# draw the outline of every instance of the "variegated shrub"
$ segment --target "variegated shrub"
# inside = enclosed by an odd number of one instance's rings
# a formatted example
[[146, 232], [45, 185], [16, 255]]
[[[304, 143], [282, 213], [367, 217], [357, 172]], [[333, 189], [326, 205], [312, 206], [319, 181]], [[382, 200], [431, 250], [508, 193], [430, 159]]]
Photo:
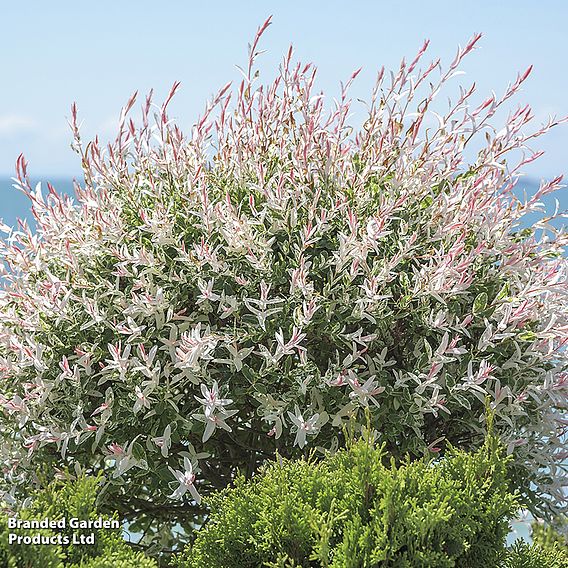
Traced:
[[[539, 157], [531, 143], [559, 121], [528, 130], [532, 112], [527, 105], [511, 111], [501, 127], [495, 127], [497, 110], [507, 106], [530, 72], [522, 73], [503, 93], [474, 105], [475, 87], [456, 89], [451, 80], [480, 37], [476, 35], [446, 68], [437, 61], [423, 65], [426, 43], [414, 60], [390, 74], [380, 71], [359, 129], [350, 123], [349, 80], [334, 103], [315, 90], [315, 67], [293, 62], [290, 50], [272, 84], [259, 86], [255, 63], [264, 24], [251, 47], [249, 65], [238, 88], [224, 86], [186, 137], [166, 113], [177, 84], [160, 108], [146, 98], [138, 127], [129, 117], [134, 96], [122, 112], [117, 139], [107, 147], [81, 141], [75, 107], [70, 121], [85, 175], [74, 199], [30, 186], [25, 160], [19, 159], [16, 185], [31, 198], [38, 230], [8, 228], [1, 249], [4, 287], [0, 297], [0, 389], [2, 453], [6, 499], [19, 497], [40, 469], [54, 473], [67, 467], [107, 474], [106, 494], [128, 519], [143, 515], [190, 523], [200, 517], [200, 494], [229, 484], [237, 469], [249, 475], [269, 456], [335, 448], [343, 443], [346, 425], [355, 430], [368, 422], [394, 458], [443, 452], [448, 444], [470, 449], [484, 440], [486, 400], [496, 412], [496, 427], [514, 458], [515, 482], [535, 511], [564, 507], [565, 448], [568, 326], [566, 234], [543, 209], [541, 199], [560, 187], [560, 178], [542, 184], [535, 195], [519, 199], [521, 167]], [[437, 98], [442, 89], [455, 94], [444, 112]], [[528, 228], [522, 218], [536, 211], [539, 219]]]

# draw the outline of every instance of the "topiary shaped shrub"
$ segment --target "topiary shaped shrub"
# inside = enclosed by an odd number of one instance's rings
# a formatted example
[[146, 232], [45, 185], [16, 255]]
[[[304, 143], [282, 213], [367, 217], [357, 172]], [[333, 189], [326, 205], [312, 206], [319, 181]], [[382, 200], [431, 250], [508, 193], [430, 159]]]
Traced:
[[517, 510], [517, 500], [509, 491], [506, 472], [508, 460], [494, 438], [490, 437], [482, 448], [473, 454], [451, 449], [443, 460], [406, 462], [399, 466], [388, 462], [383, 449], [375, 447], [368, 441], [360, 440], [347, 450], [342, 450], [318, 463], [310, 460], [288, 461], [282, 459], [269, 465], [250, 481], [240, 476], [233, 487], [206, 499], [212, 511], [209, 521], [197, 534], [196, 540], [176, 561], [179, 568], [216, 568], [299, 567], [361, 568], [382, 567], [497, 567], [505, 549], [505, 538], [509, 530], [508, 522]]
[[[97, 495], [101, 485], [101, 479], [82, 476], [74, 480], [63, 481], [59, 480], [54, 481], [41, 490], [35, 492], [25, 507], [0, 514], [0, 567], [10, 568], [157, 568], [157, 563], [140, 552], [136, 552], [123, 540], [121, 529], [109, 528], [75, 529], [71, 527], [71, 518], [94, 521], [100, 519], [109, 521], [117, 518], [100, 512], [96, 504]], [[65, 520], [66, 528], [10, 528], [8, 522], [9, 516], [24, 521], [41, 521], [45, 519], [52, 521]], [[32, 544], [9, 540], [9, 534], [25, 537], [40, 535], [47, 540], [49, 537], [54, 544]], [[87, 535], [94, 532], [94, 544], [74, 544], [73, 533]]]
[[[105, 471], [104, 495], [135, 528], [167, 545], [161, 522], [191, 530], [202, 523], [208, 511], [199, 505], [201, 496], [229, 485], [238, 472], [248, 476], [276, 452], [291, 459], [313, 448], [334, 449], [344, 444], [343, 427], [349, 420], [362, 428], [366, 412], [384, 450], [398, 461], [444, 451], [448, 444], [473, 449], [484, 443], [484, 400], [489, 396], [498, 430], [514, 460], [514, 481], [530, 509], [543, 515], [564, 508], [562, 414], [566, 407], [568, 326], [566, 236], [540, 202], [560, 186], [560, 178], [542, 184], [536, 194], [520, 199], [522, 166], [539, 156], [532, 143], [559, 121], [530, 129], [531, 109], [523, 105], [502, 122], [495, 119], [526, 81], [530, 68], [499, 94], [476, 102], [474, 88], [451, 85], [464, 57], [476, 48], [477, 35], [446, 65], [425, 61], [427, 42], [415, 57], [391, 74], [380, 71], [359, 128], [352, 119], [348, 88], [357, 72], [343, 85], [337, 101], [327, 103], [315, 84], [315, 67], [294, 62], [291, 49], [272, 84], [258, 83], [259, 40], [267, 21], [253, 42], [241, 85], [221, 89], [186, 137], [167, 114], [178, 83], [158, 109], [146, 98], [138, 127], [128, 116], [136, 101], [130, 99], [121, 116], [116, 140], [108, 146], [82, 140], [75, 106], [70, 121], [84, 173], [73, 199], [31, 185], [25, 159], [18, 160], [16, 186], [30, 197], [38, 229], [1, 227], [7, 236], [0, 244], [3, 277], [0, 295], [0, 456], [6, 465], [3, 488], [17, 499], [27, 496], [38, 468], [76, 467], [92, 475]], [[449, 107], [438, 101], [442, 91], [451, 96]], [[535, 224], [522, 229], [529, 213]]]

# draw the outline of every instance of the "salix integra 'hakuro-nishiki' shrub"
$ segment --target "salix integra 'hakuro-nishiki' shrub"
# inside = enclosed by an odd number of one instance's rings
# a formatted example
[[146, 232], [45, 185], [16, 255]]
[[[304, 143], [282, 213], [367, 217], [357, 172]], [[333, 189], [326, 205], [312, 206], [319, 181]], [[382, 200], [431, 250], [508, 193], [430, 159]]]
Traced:
[[[76, 200], [30, 186], [25, 160], [19, 159], [17, 185], [31, 198], [38, 231], [3, 228], [4, 287], [0, 299], [2, 445], [6, 483], [14, 490], [30, 481], [39, 463], [108, 473], [107, 494], [129, 519], [148, 512], [155, 518], [197, 519], [201, 494], [227, 485], [238, 470], [248, 475], [277, 450], [288, 458], [314, 448], [334, 448], [342, 443], [345, 423], [364, 425], [366, 411], [378, 438], [394, 458], [444, 450], [446, 443], [469, 449], [483, 442], [486, 398], [496, 413], [496, 428], [513, 456], [518, 485], [535, 510], [562, 506], [563, 410], [566, 406], [568, 326], [566, 236], [544, 212], [533, 227], [521, 229], [524, 215], [542, 211], [542, 198], [559, 188], [560, 178], [542, 184], [534, 195], [520, 200], [514, 190], [523, 166], [540, 155], [530, 146], [558, 120], [528, 131], [532, 113], [527, 105], [512, 111], [502, 126], [492, 125], [498, 110], [507, 106], [530, 72], [521, 74], [504, 92], [473, 106], [474, 86], [453, 91], [449, 82], [480, 37], [476, 35], [446, 68], [436, 62], [423, 64], [426, 43], [415, 59], [390, 75], [381, 69], [359, 130], [350, 123], [349, 79], [336, 102], [328, 102], [314, 87], [315, 67], [294, 63], [289, 51], [273, 84], [259, 85], [255, 62], [264, 25], [250, 48], [250, 63], [238, 88], [224, 86], [186, 137], [166, 112], [178, 84], [159, 108], [147, 97], [139, 126], [129, 116], [135, 97], [123, 108], [116, 141], [104, 149], [96, 139], [86, 145], [81, 139], [75, 107], [70, 121], [84, 170], [84, 184], [76, 187]], [[443, 88], [453, 97], [447, 108], [436, 101]], [[479, 149], [469, 162], [464, 154], [473, 143]]]

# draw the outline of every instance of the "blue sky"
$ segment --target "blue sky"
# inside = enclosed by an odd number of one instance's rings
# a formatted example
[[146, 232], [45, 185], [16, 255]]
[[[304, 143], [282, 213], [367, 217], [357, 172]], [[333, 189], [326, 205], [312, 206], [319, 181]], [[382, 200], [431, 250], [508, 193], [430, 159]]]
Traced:
[[[120, 108], [135, 89], [143, 93], [154, 87], [159, 99], [165, 96], [174, 80], [182, 81], [182, 88], [170, 110], [184, 128], [189, 129], [209, 95], [228, 80], [240, 78], [234, 66], [245, 61], [247, 44], [258, 26], [270, 13], [275, 17], [262, 45], [268, 50], [261, 61], [268, 80], [290, 42], [294, 43], [297, 57], [319, 65], [319, 86], [325, 91], [336, 95], [338, 82], [360, 66], [364, 67], [352, 90], [353, 97], [367, 98], [376, 71], [383, 63], [388, 68], [396, 66], [402, 56], [412, 56], [425, 38], [431, 38], [430, 54], [451, 61], [458, 43], [463, 45], [476, 30], [484, 33], [480, 49], [470, 56], [463, 67], [468, 75], [459, 79], [468, 84], [476, 80], [480, 101], [493, 90], [500, 93], [519, 71], [534, 63], [535, 69], [518, 102], [531, 102], [538, 122], [545, 120], [549, 114], [568, 115], [568, 45], [565, 37], [568, 3], [556, 1], [527, 2], [453, 2], [437, 0], [393, 2], [375, 1], [201, 2], [100, 1], [95, 3], [61, 0], [57, 2], [5, 3], [2, 9], [3, 29], [0, 38], [0, 175], [13, 175], [15, 158], [23, 151], [35, 176], [76, 176], [79, 172], [78, 160], [69, 147], [70, 135], [66, 122], [71, 103], [76, 100], [84, 122], [83, 133], [88, 138], [98, 132], [104, 140], [112, 135]], [[568, 171], [568, 125], [562, 126], [538, 143], [547, 154], [528, 171], [534, 177], [551, 176]]]

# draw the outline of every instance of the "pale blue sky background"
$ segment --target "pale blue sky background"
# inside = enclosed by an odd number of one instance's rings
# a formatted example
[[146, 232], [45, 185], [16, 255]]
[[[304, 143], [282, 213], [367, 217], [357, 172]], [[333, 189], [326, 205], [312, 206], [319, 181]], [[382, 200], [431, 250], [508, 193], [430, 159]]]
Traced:
[[[165, 96], [174, 80], [182, 81], [182, 89], [171, 108], [181, 125], [188, 130], [209, 95], [228, 80], [240, 78], [233, 65], [245, 62], [247, 42], [252, 38], [258, 25], [271, 13], [275, 17], [262, 45], [269, 50], [261, 62], [268, 78], [291, 41], [295, 45], [297, 57], [319, 64], [319, 87], [335, 95], [338, 82], [362, 64], [363, 71], [352, 89], [353, 96], [366, 98], [379, 66], [395, 67], [402, 56], [412, 57], [424, 38], [431, 38], [430, 54], [450, 62], [459, 43], [463, 45], [476, 30], [484, 33], [480, 48], [466, 61], [464, 83], [477, 82], [480, 100], [493, 90], [500, 93], [519, 71], [534, 63], [534, 71], [519, 100], [532, 103], [538, 122], [551, 114], [568, 114], [568, 44], [565, 33], [568, 20], [568, 3], [557, 0], [502, 2], [483, 0], [476, 2], [431, 0], [395, 2], [377, 1], [272, 1], [164, 2], [103, 0], [91, 3], [64, 0], [52, 2], [2, 2], [0, 48], [0, 175], [13, 175], [15, 158], [24, 151], [34, 177], [78, 175], [78, 160], [69, 147], [70, 135], [66, 122], [71, 102], [77, 101], [87, 139], [97, 132], [105, 139], [111, 136], [120, 108], [135, 89], [143, 93], [154, 87], [159, 98]], [[568, 171], [568, 125], [557, 129], [538, 144], [547, 154], [528, 172], [535, 177], [550, 176]]]

